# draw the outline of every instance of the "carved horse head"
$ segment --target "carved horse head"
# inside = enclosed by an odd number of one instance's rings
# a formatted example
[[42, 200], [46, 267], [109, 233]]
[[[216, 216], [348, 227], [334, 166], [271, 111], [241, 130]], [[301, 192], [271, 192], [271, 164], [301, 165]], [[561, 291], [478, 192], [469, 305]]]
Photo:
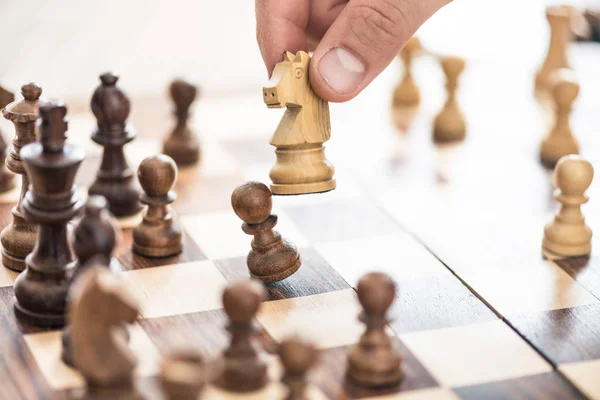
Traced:
[[311, 95], [308, 89], [308, 68], [310, 57], [305, 51], [300, 51], [295, 55], [290, 52], [285, 52], [283, 61], [276, 65], [269, 83], [268, 87], [263, 88], [263, 99], [268, 108], [296, 107], [303, 106], [308, 99], [306, 98]]

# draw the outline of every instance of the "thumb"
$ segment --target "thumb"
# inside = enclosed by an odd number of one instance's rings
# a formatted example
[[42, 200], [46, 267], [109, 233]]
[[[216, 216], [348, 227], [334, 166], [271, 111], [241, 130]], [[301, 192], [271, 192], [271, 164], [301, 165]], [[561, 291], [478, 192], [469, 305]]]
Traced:
[[325, 100], [335, 102], [347, 101], [359, 94], [394, 58], [402, 47], [424, 21], [450, 0], [350, 0], [328, 30], [313, 54], [310, 69], [310, 80], [315, 91]]

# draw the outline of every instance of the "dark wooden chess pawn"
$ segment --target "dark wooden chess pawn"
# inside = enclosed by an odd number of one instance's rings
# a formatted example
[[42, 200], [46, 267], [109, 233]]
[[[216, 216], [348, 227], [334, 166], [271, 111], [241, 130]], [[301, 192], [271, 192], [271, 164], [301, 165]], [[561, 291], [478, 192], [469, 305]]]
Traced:
[[133, 125], [127, 121], [130, 111], [130, 102], [128, 98], [116, 85], [118, 77], [110, 73], [106, 73], [100, 76], [101, 84], [94, 92], [91, 102], [91, 108], [97, 120], [97, 126], [92, 134], [92, 140], [104, 147], [102, 161], [96, 179], [89, 189], [89, 194], [101, 194], [108, 200], [110, 212], [117, 217], [128, 216], [137, 213], [140, 209], [139, 197], [140, 189], [133, 172], [128, 165], [123, 149], [124, 145], [132, 141], [136, 135]]
[[126, 338], [123, 334], [126, 330], [126, 326], [135, 322], [139, 314], [139, 306], [137, 300], [133, 298], [124, 283], [102, 266], [92, 266], [85, 270], [73, 285], [68, 309], [71, 326], [70, 345], [74, 364], [85, 380], [87, 385], [83, 392], [69, 397], [90, 400], [120, 400], [141, 399], [142, 397], [135, 387], [134, 370], [137, 364], [137, 357], [126, 344]]
[[174, 113], [177, 122], [175, 127], [163, 144], [163, 153], [173, 158], [179, 167], [190, 165], [198, 162], [201, 156], [200, 145], [197, 135], [188, 126], [188, 120], [190, 116], [190, 107], [196, 97], [198, 90], [195, 86], [183, 80], [178, 79], [173, 81], [170, 86], [170, 94], [175, 106]]
[[263, 286], [258, 281], [249, 280], [238, 282], [226, 288], [223, 293], [223, 307], [229, 319], [227, 329], [231, 335], [231, 341], [229, 347], [223, 352], [223, 371], [216, 383], [226, 390], [236, 392], [248, 392], [258, 390], [265, 386], [268, 380], [266, 353], [256, 338], [258, 331], [254, 318], [265, 298], [265, 292]]
[[[77, 225], [74, 232], [73, 247], [74, 253], [77, 258], [73, 270], [71, 281], [71, 286], [83, 272], [91, 266], [101, 266], [109, 269], [111, 265], [113, 252], [117, 241], [118, 233], [117, 229], [112, 221], [112, 218], [107, 208], [107, 203], [105, 198], [99, 195], [89, 196], [85, 206], [85, 213], [83, 217]], [[70, 327], [68, 326], [63, 330], [62, 339], [62, 359], [68, 365], [73, 366], [69, 345], [70, 339]]]
[[177, 254], [182, 251], [182, 229], [175, 214], [169, 205], [176, 199], [176, 193], [171, 190], [177, 178], [177, 167], [173, 159], [165, 155], [156, 155], [144, 159], [138, 169], [138, 179], [144, 191], [139, 200], [148, 206], [144, 213], [142, 222], [133, 230], [133, 251], [147, 257], [165, 257]]
[[39, 99], [42, 92], [42, 88], [32, 82], [21, 87], [21, 92], [24, 99], [12, 102], [3, 109], [3, 114], [5, 118], [12, 121], [15, 127], [16, 134], [12, 142], [6, 162], [8, 169], [16, 174], [21, 175], [21, 193], [17, 204], [12, 210], [13, 222], [2, 231], [0, 238], [2, 245], [2, 262], [4, 266], [16, 271], [21, 271], [25, 269], [25, 258], [34, 248], [37, 228], [35, 224], [26, 220], [23, 211], [23, 200], [29, 188], [29, 179], [25, 170], [20, 154], [22, 147], [36, 141], [35, 124], [39, 114]]
[[386, 332], [386, 313], [392, 304], [396, 294], [396, 286], [390, 277], [382, 273], [369, 273], [361, 278], [357, 286], [358, 298], [363, 310], [359, 318], [366, 326], [366, 330], [361, 337], [358, 343], [350, 348], [348, 355], [347, 377], [360, 386], [369, 387], [379, 387], [392, 386], [400, 382], [403, 376], [401, 367], [402, 358], [396, 343]]
[[[7, 145], [2, 133], [0, 130], [0, 193], [3, 193], [15, 187], [15, 175], [7, 169], [5, 164], [6, 158]], [[8, 104], [14, 101], [14, 95], [0, 86], [0, 109], [2, 109]]]
[[308, 385], [306, 376], [309, 369], [314, 365], [318, 358], [318, 352], [315, 346], [298, 338], [291, 338], [283, 341], [280, 346], [279, 351], [280, 359], [284, 368], [284, 374], [282, 377], [282, 381], [289, 391], [284, 400], [306, 400], [310, 399], [307, 389]]
[[163, 360], [160, 371], [159, 377], [163, 391], [168, 400], [197, 400], [206, 383], [206, 372], [202, 356], [192, 351], [187, 351], [169, 355]]
[[45, 327], [58, 327], [64, 325], [65, 321], [67, 293], [70, 281], [68, 272], [75, 262], [70, 244], [67, 237], [67, 224], [80, 210], [82, 206], [74, 181], [78, 168], [84, 158], [83, 150], [65, 142], [65, 133], [67, 129], [66, 108], [60, 101], [42, 104], [39, 109], [41, 120], [40, 129], [40, 142], [30, 144], [22, 148], [20, 154], [25, 164], [26, 171], [31, 181], [31, 189], [27, 192], [22, 204], [25, 217], [39, 226], [34, 250], [26, 257], [26, 269], [19, 276], [14, 284], [15, 302], [14, 306], [16, 315], [22, 322]]
[[266, 283], [276, 282], [285, 279], [297, 271], [301, 264], [300, 256], [294, 244], [282, 238], [280, 234], [273, 229], [277, 222], [277, 215], [271, 214], [272, 206], [272, 194], [267, 186], [259, 182], [251, 181], [237, 187], [232, 194], [231, 200], [233, 209], [239, 218], [243, 220], [242, 230], [249, 235], [254, 235], [251, 245], [251, 249], [247, 257], [247, 264], [251, 276], [261, 280]]

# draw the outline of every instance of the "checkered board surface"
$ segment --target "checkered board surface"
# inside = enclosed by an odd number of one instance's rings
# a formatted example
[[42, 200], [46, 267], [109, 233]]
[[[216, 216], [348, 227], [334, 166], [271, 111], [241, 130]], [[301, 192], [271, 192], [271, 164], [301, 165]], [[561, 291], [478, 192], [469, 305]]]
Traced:
[[[550, 175], [537, 162], [537, 147], [548, 126], [548, 110], [532, 96], [533, 71], [471, 60], [463, 77], [459, 97], [468, 121], [468, 138], [463, 144], [440, 147], [431, 142], [431, 120], [443, 102], [443, 77], [433, 59], [417, 60], [414, 71], [424, 102], [407, 124], [408, 112], [391, 112], [389, 100], [399, 74], [395, 64], [363, 94], [348, 104], [332, 106], [332, 138], [326, 150], [337, 171], [338, 189], [325, 194], [274, 198], [274, 212], [280, 217], [276, 229], [298, 246], [304, 264], [294, 276], [267, 287], [268, 298], [257, 317], [268, 350], [292, 332], [312, 339], [321, 350], [320, 362], [311, 375], [311, 395], [316, 399], [561, 399], [600, 398], [600, 262], [595, 252], [589, 259], [543, 259], [540, 248], [543, 226], [555, 210]], [[124, 278], [142, 302], [142, 318], [131, 328], [131, 346], [139, 357], [137, 376], [141, 390], [150, 399], [163, 399], [155, 378], [161, 357], [183, 342], [215, 360], [228, 341], [220, 298], [224, 286], [249, 276], [244, 262], [252, 239], [241, 231], [241, 222], [229, 207], [232, 188], [249, 179], [268, 182], [268, 171], [274, 158], [268, 139], [282, 113], [263, 107], [260, 92], [202, 99], [196, 106], [193, 124], [203, 141], [202, 166], [180, 171], [175, 189], [179, 197], [174, 204], [185, 229], [184, 253], [167, 259], [146, 259], [131, 253], [131, 233], [140, 216], [119, 221], [124, 232], [116, 255]], [[79, 374], [60, 362], [60, 330], [44, 331], [16, 322], [12, 309], [14, 272], [0, 270], [0, 399], [64, 398], [84, 384]], [[371, 270], [385, 271], [395, 279], [398, 289], [389, 330], [403, 351], [405, 378], [399, 386], [379, 391], [360, 389], [344, 382], [346, 348], [356, 342], [364, 327], [356, 320], [359, 309], [354, 288], [360, 276]], [[599, 92], [591, 65], [599, 65], [600, 48], [574, 48], [573, 63], [583, 86], [572, 120], [584, 156], [599, 166], [598, 106], [594, 96]], [[171, 124], [166, 99], [138, 99], [132, 95], [138, 138], [126, 148], [130, 164], [135, 167], [145, 156], [160, 152], [160, 138]], [[75, 104], [70, 108], [70, 141], [85, 148], [88, 155], [77, 178], [83, 194], [99, 164], [101, 150], [88, 140], [94, 121], [88, 110]], [[209, 387], [204, 396], [209, 399], [276, 399], [283, 391], [276, 381], [281, 369], [274, 356], [271, 373], [275, 382], [259, 393], [238, 396]], [[583, 209], [592, 228], [600, 227], [600, 214], [594, 204], [600, 199], [600, 183], [595, 181], [589, 191], [591, 203]], [[1, 196], [0, 225], [7, 225], [17, 190]], [[4, 135], [12, 134], [12, 127], [3, 122]]]

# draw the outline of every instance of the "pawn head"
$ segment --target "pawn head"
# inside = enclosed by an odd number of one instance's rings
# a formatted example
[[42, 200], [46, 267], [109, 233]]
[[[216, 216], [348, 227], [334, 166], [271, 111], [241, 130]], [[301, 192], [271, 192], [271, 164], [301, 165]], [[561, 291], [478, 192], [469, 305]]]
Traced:
[[39, 106], [39, 113], [41, 118], [40, 127], [40, 141], [43, 147], [44, 152], [58, 152], [63, 149], [66, 138], [66, 132], [68, 128], [68, 124], [66, 119], [67, 107], [60, 101], [50, 101]]
[[563, 193], [569, 195], [583, 195], [590, 185], [593, 178], [594, 172], [592, 164], [576, 155], [568, 155], [562, 157], [558, 162], [554, 171], [554, 181], [557, 188]]
[[314, 345], [301, 339], [298, 337], [292, 337], [292, 338], [284, 340], [279, 347], [279, 353], [281, 361], [287, 373], [293, 375], [302, 374], [308, 370], [317, 361], [318, 355], [318, 351]]
[[411, 54], [413, 54], [422, 49], [421, 43], [418, 37], [416, 36], [412, 36], [406, 43], [403, 49], [403, 51], [405, 51]]
[[103, 256], [103, 262], [107, 265], [109, 263], [118, 239], [118, 232], [112, 220], [112, 216], [109, 212], [107, 206], [107, 201], [104, 196], [98, 195], [92, 195], [87, 199], [84, 216], [79, 223], [74, 232], [73, 249], [79, 261], [83, 263], [95, 256]]
[[442, 68], [446, 77], [452, 78], [457, 77], [461, 74], [465, 67], [465, 61], [463, 58], [456, 56], [443, 56], [440, 60]]
[[21, 88], [21, 93], [24, 98], [28, 101], [34, 101], [38, 100], [42, 93], [42, 88], [36, 84], [34, 83], [30, 83], [23, 85]]
[[170, 157], [163, 154], [148, 157], [141, 162], [138, 169], [138, 177], [140, 184], [147, 195], [151, 197], [157, 197], [166, 195], [172, 189], [177, 177], [177, 167], [175, 161]]
[[384, 317], [387, 311], [392, 304], [396, 294], [396, 286], [392, 279], [387, 275], [383, 273], [374, 272], [364, 275], [359, 281], [357, 287], [358, 299], [366, 314]]
[[190, 106], [196, 97], [197, 93], [197, 87], [190, 83], [182, 79], [175, 79], [170, 85], [169, 91], [172, 98], [178, 110], [187, 110]]
[[261, 303], [265, 300], [265, 291], [261, 283], [254, 280], [246, 280], [235, 283], [224, 290], [222, 298], [224, 309], [231, 322], [235, 324], [240, 324], [249, 323], [257, 313]]
[[560, 106], [568, 106], [573, 103], [579, 94], [580, 86], [574, 73], [568, 69], [559, 69], [551, 76], [552, 88], [552, 96], [556, 104]]
[[268, 187], [262, 183], [254, 181], [250, 181], [239, 186], [232, 192], [231, 200], [232, 206], [237, 216], [245, 222], [249, 224], [257, 224], [266, 220], [272, 212], [272, 194]]

